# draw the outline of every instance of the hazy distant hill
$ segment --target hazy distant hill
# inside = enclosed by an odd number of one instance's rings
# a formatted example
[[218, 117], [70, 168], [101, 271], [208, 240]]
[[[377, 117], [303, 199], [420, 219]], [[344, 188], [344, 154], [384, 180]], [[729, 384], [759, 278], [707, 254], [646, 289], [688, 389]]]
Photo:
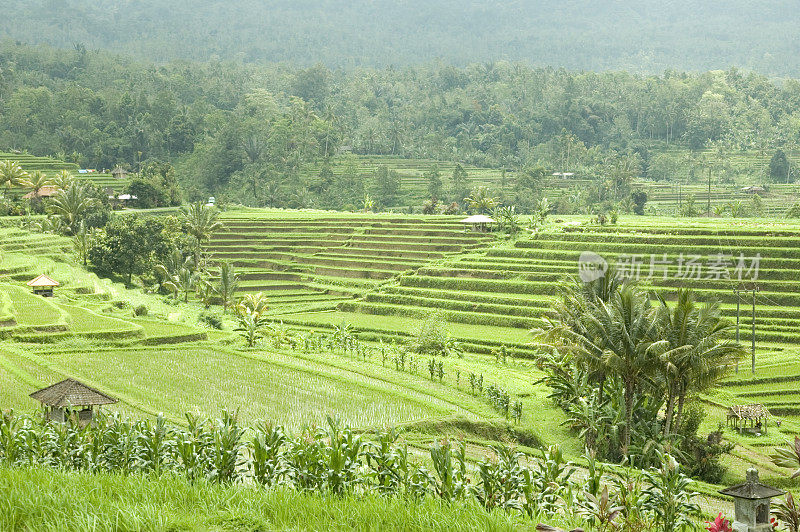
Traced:
[[5, 0], [0, 11], [0, 34], [25, 42], [45, 42], [62, 47], [80, 43], [89, 47], [121, 51], [159, 61], [180, 58], [202, 60], [213, 56], [240, 59], [248, 62], [283, 61], [304, 64], [322, 62], [332, 66], [409, 64], [437, 60], [458, 64], [505, 59], [578, 69], [621, 69], [659, 71], [669, 68], [701, 70], [739, 66], [777, 75], [800, 74], [800, 11], [795, 0], [750, 1], [740, 0], [542, 0], [538, 1], [382, 0]]

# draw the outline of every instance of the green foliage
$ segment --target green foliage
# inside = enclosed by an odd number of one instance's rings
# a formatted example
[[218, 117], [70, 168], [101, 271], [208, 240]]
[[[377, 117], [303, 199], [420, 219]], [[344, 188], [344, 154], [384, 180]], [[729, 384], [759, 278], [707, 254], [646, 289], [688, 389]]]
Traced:
[[74, 234], [78, 231], [80, 222], [84, 219], [91, 209], [98, 204], [97, 199], [91, 196], [88, 186], [79, 184], [77, 181], [72, 181], [66, 189], [62, 190], [52, 198], [48, 206], [50, 211], [61, 218], [70, 235]]
[[657, 524], [663, 532], [690, 530], [695, 527], [691, 517], [699, 515], [700, 507], [692, 501], [695, 495], [690, 488], [692, 481], [682, 473], [676, 460], [671, 455], [661, 455], [661, 467], [645, 472], [645, 476], [652, 485], [643, 492], [643, 506], [655, 515]]
[[463, 199], [471, 212], [481, 214], [485, 214], [491, 212], [497, 205], [497, 200], [491, 196], [487, 187], [478, 187], [473, 189], [470, 195]]
[[227, 311], [228, 306], [232, 304], [235, 293], [238, 287], [239, 279], [234, 267], [229, 261], [224, 261], [220, 264], [219, 275], [218, 292], [223, 306], [223, 310]]
[[103, 228], [93, 233], [88, 253], [88, 259], [94, 269], [101, 274], [123, 276], [129, 285], [132, 281], [132, 276], [145, 274], [153, 270], [155, 264], [162, 263], [170, 253], [175, 239], [162, 219], [151, 217], [117, 216]]
[[258, 341], [263, 338], [269, 325], [268, 319], [256, 312], [248, 310], [247, 311], [236, 314], [237, 326], [234, 330], [240, 333], [240, 335], [245, 341], [248, 347], [253, 348]]
[[644, 215], [644, 208], [646, 203], [648, 199], [646, 192], [642, 191], [635, 191], [630, 194], [630, 196], [633, 202], [633, 210], [634, 214], [640, 215]]
[[791, 165], [784, 151], [779, 149], [774, 152], [769, 162], [768, 169], [768, 175], [772, 180], [774, 182], [789, 182], [790, 170]]
[[425, 319], [413, 333], [413, 339], [410, 346], [411, 351], [420, 355], [448, 356], [460, 354], [460, 349], [457, 342], [450, 335], [447, 328], [447, 323], [440, 315], [432, 314]]
[[800, 532], [800, 506], [795, 502], [793, 494], [787, 493], [784, 501], [774, 503], [774, 508], [772, 511], [776, 518], [785, 524], [787, 532]]

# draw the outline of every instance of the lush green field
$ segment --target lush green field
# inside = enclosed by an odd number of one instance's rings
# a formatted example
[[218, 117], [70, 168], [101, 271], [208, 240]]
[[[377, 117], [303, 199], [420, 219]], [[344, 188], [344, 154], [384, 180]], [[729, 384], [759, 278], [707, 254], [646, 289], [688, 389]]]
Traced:
[[[480, 530], [515, 531], [535, 530], [536, 521], [501, 511], [488, 512], [476, 503], [447, 504], [429, 498], [411, 503], [404, 498], [389, 499], [373, 495], [340, 497], [311, 495], [289, 490], [265, 490], [243, 486], [222, 486], [170, 477], [155, 479], [137, 476], [125, 477], [109, 474], [78, 474], [39, 469], [0, 469], [0, 529], [60, 532], [135, 530], [162, 531], [173, 530], [219, 530], [242, 531], [269, 530], [329, 530], [466, 531]], [[570, 525], [555, 517], [547, 522], [566, 527]]]
[[[267, 339], [249, 351], [233, 333], [231, 319], [221, 314], [223, 331], [210, 331], [200, 326], [201, 305], [127, 289], [86, 272], [70, 258], [68, 239], [4, 228], [0, 270], [5, 312], [15, 323], [1, 328], [7, 338], [0, 343], [0, 407], [31, 411], [37, 405], [27, 397], [34, 389], [73, 376], [121, 400], [109, 409], [147, 418], [162, 412], [172, 423], [183, 424], [185, 411], [213, 417], [224, 408], [238, 410], [244, 420], [271, 419], [296, 430], [332, 414], [363, 430], [390, 424], [405, 426], [410, 443], [424, 446], [444, 434], [465, 436], [471, 461], [481, 460], [487, 445], [501, 440], [532, 453], [537, 444], [559, 444], [571, 459], [580, 460], [581, 442], [562, 425], [566, 415], [547, 400], [548, 389], [535, 382], [543, 375], [533, 364], [529, 330], [550, 303], [558, 279], [577, 272], [578, 255], [590, 249], [613, 261], [625, 254], [667, 253], [668, 260], [690, 252], [706, 258], [715, 253], [761, 255], [756, 325], [758, 347], [756, 376], [749, 375], [747, 362], [719, 391], [707, 396], [709, 415], [702, 430], [714, 430], [730, 404], [764, 402], [784, 423], [762, 438], [726, 433], [738, 446], [725, 462], [731, 469], [724, 482], [735, 482], [747, 466], [757, 463], [768, 482], [786, 486], [781, 469], [768, 464], [772, 449], [800, 430], [800, 366], [794, 363], [800, 313], [795, 287], [799, 224], [781, 221], [622, 217], [616, 226], [599, 226], [580, 216], [553, 221], [542, 232], [510, 241], [464, 232], [453, 217], [240, 211], [224, 214], [225, 229], [211, 241], [215, 259], [222, 253], [250, 253], [250, 265], [237, 267], [247, 286], [269, 293], [272, 317], [301, 334], [327, 334], [343, 322], [350, 323], [369, 354], [272, 346]], [[464, 356], [443, 359], [443, 378], [431, 379], [422, 357], [399, 368], [392, 354], [381, 359], [379, 346], [405, 341], [431, 312], [446, 318], [448, 332], [464, 346]], [[665, 281], [658, 275], [646, 282], [668, 298], [677, 286], [692, 286], [701, 294], [721, 299], [727, 316], [736, 317], [731, 280], [673, 279], [674, 263]], [[483, 375], [485, 386], [497, 384], [524, 406], [519, 425], [509, 421], [469, 386], [468, 374]], [[52, 301], [34, 297], [24, 287], [24, 281], [44, 272], [63, 282]], [[715, 486], [703, 486], [708, 511], [721, 504], [714, 494]], [[382, 271], [388, 274], [380, 279], [360, 278], [349, 272]], [[742, 337], [745, 341], [750, 324], [748, 311], [742, 311]], [[149, 315], [135, 318], [132, 308], [145, 305]], [[227, 245], [251, 247], [250, 251], [219, 251]], [[503, 345], [511, 356], [504, 362], [496, 354]], [[225, 238], [247, 240], [246, 244], [221, 243]], [[365, 270], [369, 261], [382, 266]], [[312, 293], [319, 299], [302, 301]]]
[[[50, 157], [35, 156], [25, 153], [0, 152], [0, 161], [9, 160], [18, 163], [24, 171], [29, 172], [40, 171], [51, 176], [63, 170], [70, 172], [76, 179], [82, 182], [90, 182], [103, 189], [110, 188], [118, 193], [124, 190], [130, 183], [130, 179], [116, 179], [108, 172], [95, 172], [80, 173], [77, 164], [64, 162]], [[22, 194], [26, 192], [22, 188], [12, 189], [12, 194]]]

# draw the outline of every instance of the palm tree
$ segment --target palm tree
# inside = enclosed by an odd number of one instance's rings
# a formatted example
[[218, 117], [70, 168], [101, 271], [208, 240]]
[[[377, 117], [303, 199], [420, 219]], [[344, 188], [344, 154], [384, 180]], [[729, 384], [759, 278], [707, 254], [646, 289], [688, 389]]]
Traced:
[[76, 252], [83, 265], [87, 266], [87, 260], [91, 239], [91, 231], [87, 229], [84, 221], [81, 221], [78, 230], [73, 238], [73, 245]]
[[[661, 370], [667, 392], [664, 434], [669, 435], [673, 427], [679, 426], [685, 399], [689, 393], [701, 391], [713, 386], [744, 353], [741, 345], [722, 337], [730, 330], [730, 324], [722, 319], [718, 302], [697, 305], [693, 291], [680, 289], [674, 306], [670, 308], [663, 298], [659, 298], [661, 305], [658, 310], [659, 317], [660, 341], [655, 347], [661, 350]], [[677, 415], [674, 409], [677, 401]]]
[[212, 234], [223, 226], [222, 223], [217, 220], [219, 213], [214, 207], [209, 207], [200, 202], [196, 202], [185, 207], [181, 210], [182, 218], [188, 233], [195, 239], [196, 245], [195, 255], [197, 263], [199, 264], [202, 245], [209, 240]]
[[238, 332], [245, 340], [248, 347], [253, 347], [259, 339], [263, 338], [263, 332], [267, 325], [267, 319], [259, 314], [250, 312], [245, 312], [237, 316], [238, 325], [234, 330]]
[[[652, 347], [658, 336], [658, 320], [647, 295], [629, 284], [624, 284], [609, 292], [607, 285], [598, 285], [583, 289], [577, 287], [566, 293], [564, 300], [555, 309], [555, 317], [545, 321], [546, 327], [534, 332], [542, 345], [571, 354], [588, 367], [594, 378], [600, 381], [597, 404], [602, 404], [602, 391], [607, 375], [614, 375], [622, 385], [625, 411], [625, 422], [622, 428], [621, 454], [627, 456], [630, 447], [634, 400], [647, 382], [652, 382], [659, 360], [658, 355]], [[597, 296], [598, 292], [607, 294], [608, 300]]]
[[470, 211], [480, 214], [484, 214], [491, 211], [498, 205], [496, 199], [490, 196], [487, 187], [478, 187], [473, 190], [469, 197], [464, 198], [464, 202], [468, 205]]
[[23, 170], [18, 163], [10, 160], [0, 161], [0, 185], [6, 186], [6, 191], [10, 190], [12, 187], [19, 186], [23, 180], [24, 180], [28, 177], [28, 173]]
[[88, 195], [87, 189], [83, 186], [74, 181], [72, 181], [67, 188], [58, 193], [52, 198], [51, 209], [53, 213], [61, 217], [65, 224], [73, 235], [77, 230], [78, 224], [85, 213], [96, 204], [96, 200]]
[[60, 170], [54, 177], [52, 180], [54, 186], [58, 189], [63, 191], [67, 189], [75, 180], [74, 176], [67, 170]]
[[658, 322], [649, 299], [646, 295], [630, 285], [625, 285], [613, 296], [611, 304], [603, 304], [599, 306], [595, 331], [601, 338], [605, 346], [604, 360], [607, 366], [618, 375], [622, 383], [625, 406], [625, 424], [623, 428], [622, 454], [627, 457], [630, 446], [634, 397], [652, 375], [659, 359], [651, 347], [656, 339], [658, 332]]
[[39, 199], [39, 194], [43, 188], [52, 184], [52, 179], [43, 172], [39, 170], [36, 170], [18, 183], [25, 188], [29, 189], [32, 193], [34, 199]]
[[234, 293], [238, 287], [239, 278], [235, 271], [234, 267], [229, 261], [225, 261], [220, 264], [220, 276], [218, 288], [217, 290], [221, 297], [224, 311], [227, 311], [228, 306], [233, 302]]
[[250, 293], [241, 299], [236, 309], [237, 314], [241, 315], [249, 313], [261, 316], [268, 308], [268, 302], [267, 297], [262, 291], [254, 294]]

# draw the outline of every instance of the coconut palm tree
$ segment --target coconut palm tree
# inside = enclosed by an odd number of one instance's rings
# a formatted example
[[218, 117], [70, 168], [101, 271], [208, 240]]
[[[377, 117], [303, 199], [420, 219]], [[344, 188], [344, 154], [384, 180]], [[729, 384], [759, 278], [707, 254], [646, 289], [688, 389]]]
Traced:
[[[602, 392], [606, 378], [611, 374], [621, 386], [624, 400], [625, 423], [622, 428], [621, 453], [627, 457], [630, 446], [635, 397], [648, 382], [652, 382], [659, 366], [659, 357], [653, 346], [658, 339], [658, 320], [648, 296], [631, 285], [623, 284], [609, 292], [607, 283], [587, 288], [575, 287], [555, 309], [555, 316], [545, 321], [545, 327], [535, 332], [539, 344], [575, 356], [578, 363], [589, 369], [593, 379], [599, 381], [598, 399], [597, 404], [602, 404]], [[607, 294], [607, 299], [599, 298], [598, 293]]]
[[43, 188], [52, 185], [52, 179], [40, 170], [36, 170], [20, 181], [20, 185], [31, 191], [34, 199], [39, 199], [39, 194]]
[[238, 286], [239, 279], [232, 264], [227, 261], [225, 261], [220, 264], [220, 277], [217, 291], [221, 298], [224, 311], [227, 311], [228, 306], [233, 302], [234, 294]]
[[87, 264], [88, 254], [91, 242], [92, 231], [86, 228], [84, 221], [81, 221], [78, 230], [73, 238], [73, 245], [74, 249], [82, 263], [85, 267]]
[[0, 161], [0, 185], [5, 186], [7, 192], [11, 188], [20, 185], [22, 181], [28, 178], [28, 173], [23, 170], [17, 162], [9, 160]]
[[490, 196], [487, 187], [478, 187], [473, 190], [469, 197], [464, 198], [464, 201], [472, 212], [480, 214], [484, 214], [492, 211], [497, 205], [496, 199]]
[[597, 306], [597, 313], [593, 316], [594, 324], [591, 328], [604, 346], [604, 359], [606, 366], [618, 376], [622, 384], [625, 407], [625, 423], [622, 434], [622, 455], [627, 456], [630, 447], [634, 398], [652, 376], [658, 365], [659, 358], [652, 348], [658, 336], [658, 321], [648, 296], [631, 285], [624, 285], [613, 295], [611, 303], [603, 303]]
[[246, 295], [240, 301], [236, 309], [238, 315], [249, 313], [258, 315], [262, 315], [268, 308], [268, 300], [266, 295], [262, 291], [254, 294], [250, 293]]
[[189, 205], [181, 210], [182, 220], [187, 231], [195, 240], [195, 259], [198, 264], [202, 261], [199, 260], [201, 253], [202, 245], [209, 240], [212, 234], [224, 225], [217, 220], [219, 213], [216, 208], [207, 206], [201, 202], [197, 202]]
[[53, 197], [50, 206], [53, 213], [61, 217], [71, 234], [75, 234], [79, 223], [85, 213], [96, 204], [96, 200], [88, 195], [87, 188], [73, 181], [66, 188]]
[[700, 306], [696, 303], [694, 294], [691, 290], [682, 289], [678, 291], [676, 303], [671, 307], [660, 297], [659, 318], [660, 340], [654, 347], [661, 350], [661, 370], [667, 394], [664, 433], [668, 436], [674, 427], [679, 426], [684, 403], [688, 394], [705, 390], [717, 383], [734, 363], [745, 354], [742, 346], [724, 337], [730, 330], [730, 324], [722, 319], [718, 301]]
[[52, 182], [55, 187], [60, 190], [66, 190], [75, 180], [73, 174], [67, 170], [61, 170], [53, 177]]

